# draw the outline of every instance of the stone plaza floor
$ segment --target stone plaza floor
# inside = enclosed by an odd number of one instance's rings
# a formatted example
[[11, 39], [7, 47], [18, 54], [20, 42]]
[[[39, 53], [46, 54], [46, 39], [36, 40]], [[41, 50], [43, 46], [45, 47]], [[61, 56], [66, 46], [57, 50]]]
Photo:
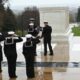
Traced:
[[25, 68], [21, 67], [17, 67], [17, 74], [18, 78], [16, 79], [9, 79], [7, 72], [7, 68], [5, 67], [3, 67], [3, 71], [4, 70], [2, 74], [0, 74], [0, 80], [79, 80], [80, 78], [80, 68], [73, 68], [75, 69], [71, 68], [67, 68], [67, 71], [64, 71], [62, 68], [61, 72], [57, 72], [57, 71], [53, 69], [52, 71], [47, 72], [43, 72], [43, 70], [39, 70], [38, 72], [35, 72], [36, 75], [34, 79], [27, 79], [25, 72]]
[[[54, 66], [50, 67], [35, 67], [35, 75], [36, 75], [34, 79], [27, 79], [25, 68], [25, 66], [22, 67], [21, 65], [21, 67], [17, 66], [17, 71], [16, 71], [18, 78], [16, 79], [11, 79], [14, 80], [79, 80], [80, 78], [80, 37], [73, 37], [73, 39], [70, 39], [69, 43], [59, 43], [58, 46], [55, 46], [54, 51], [54, 56], [49, 56], [49, 55], [45, 57], [46, 56], [39, 55], [36, 57], [36, 61], [39, 62], [62, 62], [73, 63], [69, 65], [69, 64], [65, 67], [66, 66], [52, 67]], [[3, 69], [2, 75], [1, 73], [0, 75], [0, 80], [10, 80], [8, 76], [7, 66], [5, 66], [7, 65], [3, 66], [2, 70]], [[24, 59], [23, 61], [21, 57], [20, 57], [23, 62], [24, 62]]]

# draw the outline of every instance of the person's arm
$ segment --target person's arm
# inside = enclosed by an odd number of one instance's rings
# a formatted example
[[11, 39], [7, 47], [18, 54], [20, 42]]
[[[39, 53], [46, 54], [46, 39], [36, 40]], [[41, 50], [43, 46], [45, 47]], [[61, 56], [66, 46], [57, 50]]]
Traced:
[[33, 33], [35, 37], [36, 36], [37, 36], [39, 32], [37, 29], [37, 27]]
[[52, 27], [50, 25], [50, 33], [52, 33]]
[[24, 56], [26, 52], [25, 51], [25, 46], [24, 48], [25, 43], [23, 43], [23, 52], [22, 52]]
[[43, 31], [43, 27], [40, 26], [39, 29], [39, 31]]
[[20, 37], [17, 38], [19, 39], [14, 39], [14, 42], [20, 42], [24, 40]]
[[4, 41], [5, 39], [3, 35], [0, 36], [0, 41]]
[[41, 38], [45, 37], [44, 36], [45, 31], [44, 33], [45, 30], [44, 27], [42, 33]]

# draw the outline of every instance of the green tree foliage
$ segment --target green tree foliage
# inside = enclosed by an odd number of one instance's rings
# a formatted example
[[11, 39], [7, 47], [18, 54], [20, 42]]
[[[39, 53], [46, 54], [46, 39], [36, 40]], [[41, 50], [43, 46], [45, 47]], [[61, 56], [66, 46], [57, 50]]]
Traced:
[[1, 32], [4, 25], [4, 21], [6, 10], [5, 12], [4, 4], [9, 0], [0, 0], [0, 30]]
[[17, 26], [17, 30], [22, 30], [22, 25], [23, 27], [22, 22], [22, 14], [17, 14], [19, 15], [16, 15]]
[[78, 9], [77, 18], [77, 22], [80, 22], [80, 6]]
[[8, 0], [0, 0], [0, 4], [4, 5], [7, 1], [8, 3]]
[[2, 29], [2, 31], [7, 32], [8, 31], [12, 31], [10, 30], [15, 31], [16, 27], [16, 20], [15, 16], [10, 8], [8, 7], [6, 11], [6, 13], [4, 21], [4, 25]]
[[40, 24], [39, 11], [37, 7], [27, 7], [24, 12], [21, 13], [23, 14], [19, 14], [15, 17], [17, 17], [17, 28], [19, 31], [20, 32], [21, 31], [22, 32], [22, 36], [26, 33], [28, 25], [29, 25], [30, 19], [30, 18], [34, 18], [36, 20], [34, 21], [36, 26], [39, 26]]
[[29, 23], [30, 18], [34, 18], [36, 20], [34, 21], [36, 26], [39, 26], [40, 25], [40, 21], [39, 18], [40, 20], [39, 15], [39, 11], [37, 7], [27, 7], [23, 13], [22, 14], [22, 20], [23, 28], [26, 29], [28, 28], [26, 27], [30, 24]]
[[3, 4], [0, 3], [0, 30], [1, 32], [3, 25], [4, 27], [4, 20], [5, 16], [4, 18], [5, 13], [5, 9]]

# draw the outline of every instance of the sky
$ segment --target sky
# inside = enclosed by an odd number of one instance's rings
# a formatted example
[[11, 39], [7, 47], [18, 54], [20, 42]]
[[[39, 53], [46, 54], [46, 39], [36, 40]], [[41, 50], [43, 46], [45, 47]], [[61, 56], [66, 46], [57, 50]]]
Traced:
[[11, 9], [15, 9], [18, 10], [26, 8], [28, 6], [35, 6], [40, 7], [51, 6], [49, 7], [55, 6], [53, 7], [59, 6], [63, 6], [76, 7], [80, 6], [80, 0], [9, 0], [9, 2]]

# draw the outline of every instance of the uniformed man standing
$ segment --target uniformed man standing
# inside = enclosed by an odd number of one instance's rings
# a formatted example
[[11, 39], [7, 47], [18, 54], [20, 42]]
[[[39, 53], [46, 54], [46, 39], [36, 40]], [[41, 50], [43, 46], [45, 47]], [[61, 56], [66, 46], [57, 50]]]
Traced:
[[44, 27], [42, 32], [42, 36], [40, 37], [43, 37], [44, 41], [44, 54], [46, 57], [47, 53], [47, 44], [48, 44], [50, 52], [50, 55], [53, 55], [53, 52], [51, 44], [51, 36], [52, 30], [51, 26], [48, 25], [48, 22], [44, 22]]
[[8, 37], [5, 38], [4, 45], [4, 52], [8, 62], [8, 69], [9, 77], [12, 78], [17, 78], [16, 73], [16, 62], [17, 58], [16, 45], [17, 42], [21, 42], [22, 40], [22, 38], [18, 37], [13, 31], [9, 31], [11, 32], [8, 32]]
[[[27, 34], [30, 34], [35, 37], [37, 37], [39, 32], [39, 28], [35, 25], [34, 20], [34, 18], [31, 18], [30, 21], [27, 32], [29, 33]], [[36, 52], [36, 44], [34, 44], [35, 54], [36, 55], [37, 55]], [[37, 43], [39, 43], [40, 42], [38, 38], [36, 38]], [[34, 40], [35, 40], [35, 39], [34, 38]]]
[[2, 72], [1, 63], [3, 59], [2, 52], [2, 48], [1, 43], [4, 39], [4, 35], [3, 37], [2, 33], [0, 33], [0, 74]]
[[34, 52], [35, 52], [34, 48], [34, 44], [36, 44], [33, 39], [31, 34], [27, 34], [26, 37], [26, 42], [24, 42], [23, 47], [23, 54], [25, 58], [26, 64], [26, 74], [28, 78], [34, 78], [35, 77], [34, 66], [35, 57]]

